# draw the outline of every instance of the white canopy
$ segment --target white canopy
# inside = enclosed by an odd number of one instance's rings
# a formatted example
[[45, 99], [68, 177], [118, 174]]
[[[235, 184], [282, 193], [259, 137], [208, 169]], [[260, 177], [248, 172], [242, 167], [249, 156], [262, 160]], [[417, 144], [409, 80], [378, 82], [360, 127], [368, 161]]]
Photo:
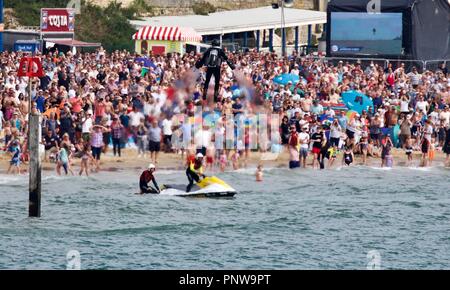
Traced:
[[[218, 12], [210, 14], [206, 16], [200, 15], [172, 16], [146, 17], [141, 20], [134, 20], [129, 22], [138, 29], [147, 26], [169, 26], [192, 27], [199, 35], [208, 35], [221, 34], [268, 29], [281, 28], [281, 9], [274, 9], [270, 6], [257, 8]], [[291, 27], [326, 23], [327, 17], [325, 12], [289, 8], [285, 8], [285, 27]]]

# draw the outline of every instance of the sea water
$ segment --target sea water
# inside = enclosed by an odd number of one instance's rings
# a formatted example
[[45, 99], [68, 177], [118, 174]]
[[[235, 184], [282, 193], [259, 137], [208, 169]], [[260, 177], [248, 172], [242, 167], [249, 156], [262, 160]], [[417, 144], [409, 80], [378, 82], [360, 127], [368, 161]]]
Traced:
[[[373, 250], [379, 255], [378, 264], [383, 269], [450, 269], [450, 170], [441, 167], [422, 170], [395, 168], [388, 171], [356, 166], [324, 171], [310, 170], [265, 169], [264, 182], [255, 182], [254, 169], [242, 170], [217, 175], [240, 192], [232, 199], [195, 199], [148, 195], [144, 196], [136, 195], [139, 172], [123, 171], [96, 174], [91, 177], [58, 177], [46, 172], [43, 179], [42, 218], [28, 218], [28, 178], [0, 175], [0, 269], [66, 269], [66, 255], [71, 249], [79, 253], [80, 269], [366, 269], [369, 262], [367, 254]], [[159, 183], [187, 183], [184, 172], [174, 171], [156, 173]]]

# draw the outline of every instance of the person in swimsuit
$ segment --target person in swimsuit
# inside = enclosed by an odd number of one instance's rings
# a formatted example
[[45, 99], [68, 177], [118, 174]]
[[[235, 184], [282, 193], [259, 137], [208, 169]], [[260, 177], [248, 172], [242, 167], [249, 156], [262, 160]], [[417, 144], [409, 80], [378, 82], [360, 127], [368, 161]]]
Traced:
[[364, 126], [362, 131], [361, 133], [361, 137], [359, 143], [358, 142], [359, 149], [362, 155], [362, 160], [364, 165], [366, 165], [367, 161], [368, 145], [368, 137], [367, 126]]
[[405, 152], [407, 156], [408, 160], [408, 165], [409, 167], [412, 163], [413, 159], [412, 153], [413, 153], [412, 141], [410, 137], [408, 137], [405, 142], [404, 147], [405, 145]]
[[351, 147], [352, 146], [346, 146], [344, 151], [343, 160], [343, 165], [344, 163], [348, 166], [350, 166], [353, 162], [354, 158], [353, 151]]
[[258, 165], [257, 170], [255, 176], [256, 174], [256, 181], [258, 182], [262, 182], [263, 180], [263, 176], [262, 165], [260, 165], [262, 164]]
[[435, 156], [436, 146], [436, 142], [435, 138], [431, 138], [431, 141], [428, 154], [429, 165], [431, 166]]
[[423, 138], [421, 144], [422, 160], [423, 166], [426, 166], [426, 160], [428, 155], [429, 147], [429, 141], [425, 138]]
[[386, 166], [388, 167], [392, 167], [392, 159], [391, 150], [393, 146], [393, 144], [389, 134], [387, 134], [383, 140], [382, 143], [382, 152], [381, 156], [382, 162], [381, 166], [382, 168]]
[[220, 155], [219, 161], [220, 165], [220, 168], [221, 172], [225, 172], [225, 171], [227, 164], [227, 156], [225, 152], [225, 150], [222, 150], [221, 154]]
[[239, 163], [240, 155], [239, 150], [236, 149], [232, 155], [231, 158], [233, 169], [234, 170], [238, 170], [239, 168]]
[[79, 173], [80, 177], [83, 173], [84, 170], [86, 174], [86, 176], [89, 176], [89, 161], [93, 161], [93, 157], [91, 153], [90, 152], [90, 146], [87, 144], [85, 144], [81, 152], [81, 161], [80, 165], [81, 167]]

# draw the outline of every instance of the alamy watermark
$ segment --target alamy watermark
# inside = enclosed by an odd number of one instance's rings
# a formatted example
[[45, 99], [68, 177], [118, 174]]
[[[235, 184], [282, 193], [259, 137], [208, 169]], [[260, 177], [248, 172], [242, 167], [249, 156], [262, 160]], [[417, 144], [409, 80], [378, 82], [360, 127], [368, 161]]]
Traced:
[[220, 115], [215, 112], [203, 112], [202, 107], [197, 107], [192, 117], [185, 114], [177, 114], [172, 119], [174, 124], [177, 129], [173, 131], [172, 140], [172, 149], [209, 148], [213, 147], [219, 150], [225, 149], [228, 150], [257, 150], [268, 151], [281, 144], [280, 127], [280, 116], [277, 114], [266, 114], [262, 113], [254, 114], [243, 114], [245, 113]]
[[75, 10], [75, 14], [81, 14], [81, 0], [70, 0], [66, 7], [66, 8], [70, 9], [74, 9]]
[[367, 5], [366, 7], [367, 9], [367, 13], [377, 14], [381, 13], [381, 0], [370, 0]]
[[375, 250], [372, 250], [367, 253], [367, 258], [368, 262], [366, 268], [368, 270], [380, 270], [381, 268], [381, 255], [379, 251]]
[[67, 252], [66, 257], [66, 270], [81, 270], [81, 260], [79, 251], [75, 250], [71, 250]]

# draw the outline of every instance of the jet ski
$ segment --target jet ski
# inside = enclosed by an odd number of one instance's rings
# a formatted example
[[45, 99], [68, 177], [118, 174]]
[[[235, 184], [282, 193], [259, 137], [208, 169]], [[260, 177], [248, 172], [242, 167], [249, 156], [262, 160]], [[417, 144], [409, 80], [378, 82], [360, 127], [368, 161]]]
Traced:
[[203, 197], [212, 198], [232, 197], [236, 194], [236, 190], [234, 189], [222, 180], [214, 176], [210, 177], [206, 177], [201, 180], [197, 183], [193, 185], [190, 192], [186, 192], [186, 184], [180, 185], [163, 185], [160, 192], [160, 195], [175, 196], [205, 198]]

